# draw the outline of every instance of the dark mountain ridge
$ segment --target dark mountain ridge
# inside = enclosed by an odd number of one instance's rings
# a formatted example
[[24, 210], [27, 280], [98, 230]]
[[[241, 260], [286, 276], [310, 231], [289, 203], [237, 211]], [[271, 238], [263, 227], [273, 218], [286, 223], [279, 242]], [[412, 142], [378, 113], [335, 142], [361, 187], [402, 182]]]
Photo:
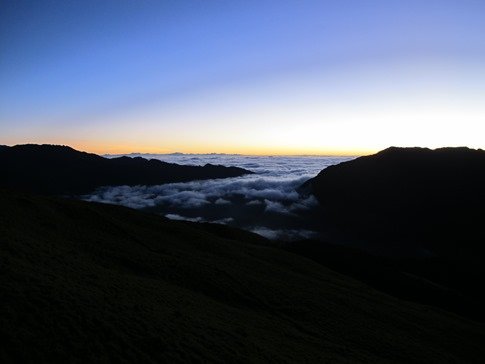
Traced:
[[298, 242], [290, 245], [288, 249], [370, 284], [374, 287], [402, 298], [438, 306], [480, 320], [485, 318], [483, 311], [485, 303], [480, 287], [485, 279], [485, 237], [483, 207], [485, 203], [485, 151], [465, 148], [442, 148], [434, 150], [423, 148], [399, 148], [391, 147], [374, 155], [362, 157], [326, 168], [300, 188], [301, 193], [314, 193], [320, 204], [320, 209], [315, 211], [315, 218], [320, 218], [320, 227], [328, 241], [344, 245], [340, 247], [318, 242]]
[[485, 333], [482, 325], [436, 309], [396, 299], [304, 258], [269, 246], [267, 240], [250, 233], [224, 227], [171, 221], [158, 216], [117, 206], [35, 196], [0, 190], [0, 359], [1, 363], [18, 362], [236, 362], [433, 363], [455, 362], [480, 363], [485, 355], [483, 340]]
[[321, 218], [323, 226], [328, 220], [328, 227], [349, 240], [356, 239], [368, 242], [383, 242], [397, 249], [406, 245], [413, 253], [422, 255], [435, 254], [457, 258], [472, 259], [477, 252], [484, 253], [485, 231], [482, 227], [485, 194], [485, 151], [465, 148], [442, 148], [434, 150], [423, 148], [401, 148], [391, 147], [374, 155], [362, 157], [327, 168], [305, 184], [303, 188], [311, 191], [316, 197], [325, 211]]
[[0, 186], [44, 194], [51, 194], [64, 195], [88, 193], [101, 186], [128, 185], [150, 185], [206, 179], [234, 177], [252, 173], [253, 172], [240, 168], [207, 164], [203, 166], [191, 166], [168, 163], [153, 159], [122, 157], [110, 159], [93, 154], [77, 151], [67, 146], [27, 144], [0, 149], [0, 165], [2, 169], [0, 180]]

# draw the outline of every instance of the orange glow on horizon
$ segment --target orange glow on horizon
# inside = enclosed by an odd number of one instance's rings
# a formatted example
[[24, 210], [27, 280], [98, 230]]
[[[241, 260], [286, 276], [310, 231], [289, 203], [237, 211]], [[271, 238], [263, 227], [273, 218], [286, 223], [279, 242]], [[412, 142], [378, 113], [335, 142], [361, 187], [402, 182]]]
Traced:
[[6, 145], [27, 144], [46, 144], [63, 145], [68, 146], [80, 151], [101, 155], [108, 154], [125, 154], [136, 153], [159, 154], [168, 154], [178, 152], [188, 154], [208, 154], [212, 153], [263, 156], [273, 155], [276, 156], [357, 156], [373, 154], [381, 149], [335, 148], [302, 148], [294, 147], [290, 148], [267, 146], [269, 147], [253, 146], [234, 146], [222, 145], [218, 146], [201, 143], [189, 145], [189, 144], [178, 143], [174, 146], [166, 147], [151, 143], [115, 142], [91, 141], [62, 138], [64, 140], [51, 139], [17, 140], [14, 142], [7, 142]]
[[177, 152], [188, 154], [208, 154], [212, 153], [263, 156], [273, 155], [278, 156], [352, 156], [369, 155], [377, 152], [379, 150], [361, 149], [331, 149], [327, 148], [315, 149], [281, 148], [248, 147], [244, 148], [233, 148], [210, 146], [187, 147], [168, 148], [143, 144], [115, 144], [103, 143], [99, 144], [95, 143], [76, 143], [68, 145], [78, 150], [102, 155], [105, 154], [125, 154], [136, 153], [159, 154], [168, 154]]

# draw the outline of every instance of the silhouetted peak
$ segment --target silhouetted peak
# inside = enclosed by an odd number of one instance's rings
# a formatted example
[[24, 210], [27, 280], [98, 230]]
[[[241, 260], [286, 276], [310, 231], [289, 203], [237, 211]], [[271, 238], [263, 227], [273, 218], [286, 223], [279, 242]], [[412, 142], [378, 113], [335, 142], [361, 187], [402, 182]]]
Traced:
[[[478, 241], [485, 236], [480, 222], [482, 218], [481, 209], [485, 201], [485, 151], [462, 147], [453, 147], [433, 149], [421, 148], [404, 148], [390, 147], [376, 154], [359, 158], [326, 168], [303, 187], [311, 186], [311, 190], [330, 217], [342, 225], [341, 231], [351, 232], [360, 239], [366, 238], [387, 241], [406, 241], [413, 244], [418, 243], [441, 250], [447, 249], [447, 254], [453, 255], [457, 245], [479, 247]], [[469, 249], [485, 253], [483, 248], [475, 250]]]
[[69, 156], [88, 157], [103, 158], [95, 154], [76, 150], [69, 146], [65, 145], [43, 144], [24, 144], [20, 145], [16, 145], [11, 147], [6, 150], [10, 153], [20, 155], [22, 154], [25, 155], [50, 156], [56, 155], [58, 157], [65, 156]]
[[376, 155], [386, 155], [403, 153], [420, 152], [429, 151], [432, 149], [420, 147], [401, 147], [391, 146], [387, 148], [376, 153]]
[[234, 177], [252, 173], [242, 168], [207, 165], [203, 167], [173, 164], [154, 159], [149, 160], [141, 157], [131, 157], [123, 156], [111, 159], [102, 157], [98, 155], [78, 151], [68, 146], [26, 144], [8, 148], [0, 154], [0, 164], [5, 172], [0, 179], [0, 186], [49, 194], [76, 194], [87, 193], [100, 186], [131, 185], [154, 185], [166, 183], [185, 182], [195, 180]]
[[443, 155], [449, 154], [460, 155], [470, 155], [479, 153], [484, 151], [480, 149], [474, 149], [463, 146], [457, 147], [443, 147], [434, 149], [419, 147], [398, 147], [392, 146], [380, 151], [374, 155], [368, 156], [366, 157], [381, 156], [391, 156], [396, 155], [400, 156], [421, 155], [427, 155], [431, 154], [436, 155], [442, 154]]
[[51, 151], [62, 152], [60, 151], [69, 152], [74, 152], [81, 153], [81, 152], [76, 150], [71, 147], [66, 145], [44, 144], [18, 144], [20, 145], [15, 145], [10, 148], [13, 150], [36, 151], [36, 152], [41, 151]]

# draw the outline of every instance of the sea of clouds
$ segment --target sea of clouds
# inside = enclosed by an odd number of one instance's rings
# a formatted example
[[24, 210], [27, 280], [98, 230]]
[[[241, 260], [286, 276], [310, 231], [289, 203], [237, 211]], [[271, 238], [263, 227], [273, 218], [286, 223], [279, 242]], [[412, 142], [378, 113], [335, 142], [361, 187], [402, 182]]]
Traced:
[[123, 186], [103, 187], [91, 194], [83, 197], [85, 200], [123, 205], [128, 207], [156, 212], [171, 219], [204, 222], [222, 223], [252, 231], [272, 239], [281, 239], [290, 240], [316, 237], [316, 222], [312, 217], [311, 210], [319, 207], [313, 196], [300, 196], [296, 190], [302, 184], [328, 166], [352, 159], [348, 157], [290, 156], [255, 156], [208, 154], [204, 155], [180, 154], [130, 154], [131, 158], [137, 156], [156, 159], [172, 163], [195, 165], [215, 164], [241, 167], [255, 172], [255, 174], [240, 177], [167, 184], [152, 186]]

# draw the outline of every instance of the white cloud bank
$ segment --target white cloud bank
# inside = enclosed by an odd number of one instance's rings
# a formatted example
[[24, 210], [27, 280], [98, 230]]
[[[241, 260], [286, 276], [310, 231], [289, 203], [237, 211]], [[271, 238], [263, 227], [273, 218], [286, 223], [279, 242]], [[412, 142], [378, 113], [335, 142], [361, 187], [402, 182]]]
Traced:
[[[158, 159], [183, 164], [203, 164], [208, 163], [237, 166], [251, 169], [258, 174], [226, 179], [208, 180], [150, 186], [118, 186], [101, 188], [91, 195], [84, 196], [84, 200], [117, 204], [137, 209], [149, 209], [164, 215], [170, 219], [203, 222], [223, 223], [253, 231], [272, 239], [292, 239], [313, 237], [316, 233], [303, 227], [293, 228], [289, 226], [304, 212], [316, 207], [318, 203], [313, 196], [303, 198], [295, 191], [298, 187], [325, 167], [350, 158], [300, 157], [255, 157], [227, 155], [169, 156], [160, 155]], [[302, 225], [303, 220], [295, 225]]]

